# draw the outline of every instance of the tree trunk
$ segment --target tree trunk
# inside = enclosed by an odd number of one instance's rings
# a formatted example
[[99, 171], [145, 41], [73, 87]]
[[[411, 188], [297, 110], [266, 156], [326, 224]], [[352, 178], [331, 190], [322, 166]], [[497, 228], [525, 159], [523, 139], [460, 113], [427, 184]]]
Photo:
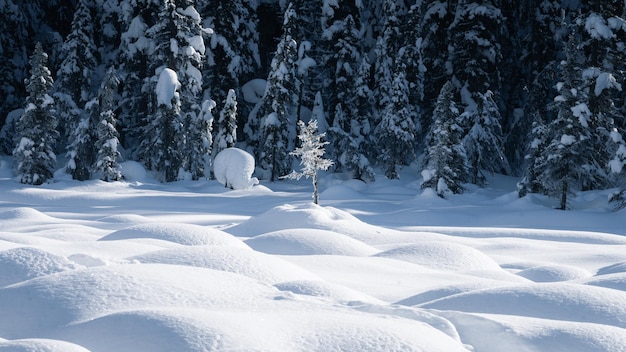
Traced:
[[558, 209], [562, 210], [566, 210], [567, 208], [567, 200], [568, 186], [567, 182], [563, 182], [561, 197], [560, 206]]
[[317, 172], [315, 172], [315, 173], [313, 176], [313, 183], [314, 191], [313, 196], [314, 204], [318, 205], [318, 185]]

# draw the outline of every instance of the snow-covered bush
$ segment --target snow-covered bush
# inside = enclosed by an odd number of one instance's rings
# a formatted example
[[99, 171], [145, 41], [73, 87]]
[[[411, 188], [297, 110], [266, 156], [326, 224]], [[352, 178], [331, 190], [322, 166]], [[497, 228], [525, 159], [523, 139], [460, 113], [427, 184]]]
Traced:
[[214, 175], [217, 181], [232, 189], [247, 189], [258, 183], [258, 179], [255, 177], [251, 177], [255, 168], [255, 162], [253, 156], [245, 151], [237, 148], [228, 148], [221, 151], [215, 158], [213, 168], [214, 166]]

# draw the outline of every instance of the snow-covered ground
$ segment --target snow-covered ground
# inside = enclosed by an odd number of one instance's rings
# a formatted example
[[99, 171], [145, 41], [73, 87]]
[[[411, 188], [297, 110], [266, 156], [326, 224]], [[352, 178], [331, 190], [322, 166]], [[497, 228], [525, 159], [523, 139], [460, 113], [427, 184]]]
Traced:
[[518, 200], [514, 192], [515, 179], [497, 176], [488, 187], [446, 200], [419, 189], [416, 170], [407, 169], [399, 181], [381, 180], [368, 185], [353, 180], [343, 181], [336, 176], [324, 176], [321, 181], [320, 206], [311, 205], [311, 181], [264, 183], [245, 190], [228, 190], [216, 181], [158, 183], [129, 163], [125, 167], [134, 178], [120, 183], [76, 182], [57, 175], [56, 182], [37, 187], [17, 183], [6, 160], [0, 163], [0, 351], [153, 351], [519, 351], [626, 351], [626, 218], [623, 212], [610, 212], [606, 203], [607, 191], [582, 194], [572, 202], [572, 211], [553, 210], [554, 201], [536, 196]]

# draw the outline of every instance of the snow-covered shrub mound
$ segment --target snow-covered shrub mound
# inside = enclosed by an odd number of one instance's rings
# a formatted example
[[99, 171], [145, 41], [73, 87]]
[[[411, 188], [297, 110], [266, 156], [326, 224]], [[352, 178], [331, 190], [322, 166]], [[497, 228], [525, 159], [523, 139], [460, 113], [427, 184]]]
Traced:
[[589, 277], [592, 275], [587, 270], [577, 267], [566, 265], [550, 264], [552, 265], [543, 265], [530, 268], [518, 272], [517, 275], [524, 277], [535, 282], [554, 282], [575, 280]]
[[0, 340], [0, 352], [90, 352], [85, 348], [69, 342], [46, 339], [24, 339], [20, 340]]
[[249, 239], [245, 241], [250, 247], [258, 251], [270, 254], [289, 255], [335, 255], [358, 256], [368, 256], [378, 252], [377, 250], [370, 246], [347, 236], [338, 233], [325, 230], [309, 229], [287, 229], [268, 233]]
[[396, 248], [377, 254], [376, 256], [396, 259], [406, 261], [413, 263], [440, 270], [463, 271], [503, 270], [491, 257], [473, 248], [459, 244], [444, 242], [424, 242], [417, 244], [409, 245]]
[[125, 180], [130, 181], [144, 181], [147, 177], [147, 173], [143, 165], [135, 161], [127, 161], [120, 163], [121, 172]]
[[[122, 311], [161, 308], [193, 308], [210, 307], [216, 310], [223, 310], [260, 308], [262, 302], [271, 301], [278, 291], [273, 287], [241, 275], [203, 268], [156, 264], [127, 264], [103, 266], [63, 272], [34, 279], [0, 289], [0, 311], [2, 315], [0, 322], [0, 336], [16, 339], [30, 337], [31, 331], [36, 331], [39, 336], [45, 336], [51, 331], [67, 325]], [[135, 332], [128, 332], [136, 337]]]
[[247, 249], [229, 246], [196, 246], [162, 250], [128, 258], [143, 263], [156, 263], [200, 267], [236, 273], [270, 284], [299, 279], [316, 280], [317, 276], [295, 265], [273, 256]]
[[346, 287], [328, 282], [324, 281], [300, 280], [295, 281], [283, 282], [273, 285], [281, 291], [287, 291], [296, 294], [317, 297], [327, 298], [339, 302], [367, 302], [371, 303], [382, 304], [382, 302], [372, 297]]
[[0, 251], [0, 287], [2, 287], [34, 278], [68, 270], [72, 270], [78, 268], [75, 264], [65, 258], [35, 248], [25, 247], [21, 247]]
[[471, 313], [481, 313], [520, 316], [557, 320], [603, 324], [626, 328], [626, 292], [598, 287], [565, 283], [543, 283], [545, 284], [522, 285], [474, 291], [451, 296], [420, 305], [422, 308], [457, 311]]
[[228, 148], [221, 151], [215, 158], [213, 165], [214, 175], [218, 182], [228, 187], [236, 190], [249, 188], [259, 183], [257, 177], [251, 177], [254, 171], [255, 167], [254, 157], [245, 151], [237, 148]]
[[185, 245], [229, 245], [242, 247], [246, 247], [240, 240], [225, 232], [213, 228], [190, 224], [162, 223], [145, 223], [136, 225], [120, 230], [116, 231], [100, 239], [102, 241], [124, 240], [128, 239], [145, 238], [155, 239], [167, 241]]

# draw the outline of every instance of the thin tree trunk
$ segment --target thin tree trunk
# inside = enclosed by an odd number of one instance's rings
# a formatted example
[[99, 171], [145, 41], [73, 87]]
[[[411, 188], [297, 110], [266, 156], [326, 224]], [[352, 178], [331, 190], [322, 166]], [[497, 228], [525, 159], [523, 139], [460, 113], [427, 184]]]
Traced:
[[567, 182], [563, 182], [562, 192], [561, 197], [560, 205], [559, 209], [562, 210], [566, 210], [567, 208], [567, 200], [568, 186]]
[[315, 173], [313, 176], [313, 183], [314, 191], [313, 196], [314, 204], [318, 205], [318, 183], [317, 172], [315, 172]]

